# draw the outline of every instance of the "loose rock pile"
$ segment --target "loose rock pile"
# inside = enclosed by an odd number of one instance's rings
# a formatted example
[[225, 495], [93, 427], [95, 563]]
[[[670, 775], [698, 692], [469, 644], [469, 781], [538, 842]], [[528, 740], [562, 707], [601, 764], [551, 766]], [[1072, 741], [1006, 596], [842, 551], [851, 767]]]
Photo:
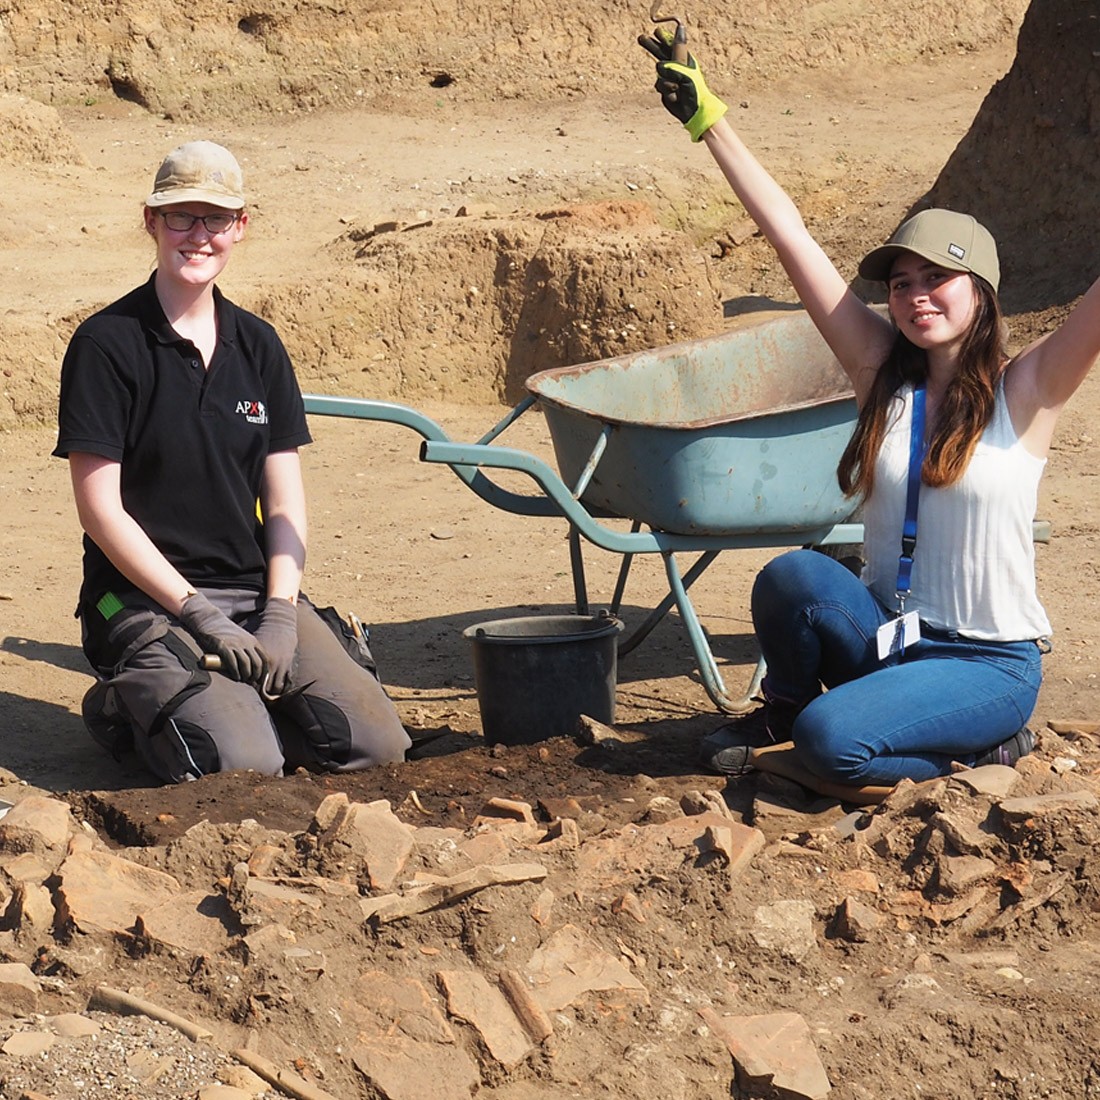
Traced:
[[[868, 1078], [878, 1057], [904, 1070], [904, 1052], [918, 1049], [934, 1093], [933, 1032], [948, 1055], [965, 1031], [971, 1050], [994, 1046], [1018, 995], [1041, 1003], [1047, 979], [1031, 979], [1025, 953], [1082, 930], [1096, 901], [1097, 753], [1088, 729], [1046, 730], [1040, 752], [1011, 768], [992, 765], [921, 785], [902, 783], [878, 808], [852, 809], [773, 776], [758, 776], [751, 825], [738, 820], [716, 790], [654, 798], [625, 826], [612, 826], [571, 798], [531, 804], [495, 797], [465, 830], [426, 825], [415, 794], [400, 807], [329, 794], [301, 833], [203, 822], [163, 847], [113, 850], [63, 802], [0, 773], [0, 909], [0, 1096], [61, 1099], [135, 1095], [220, 1100], [260, 1096], [432, 1098], [620, 1095], [631, 1080], [649, 1095], [814, 1098], [908, 1095]], [[1003, 1081], [1026, 1082], [1045, 1061], [1046, 1091], [1007, 1088], [988, 1095], [1084, 1096], [1091, 1048], [1050, 1050], [1041, 1029], [1027, 1024], [998, 1048], [997, 1071]], [[954, 1065], [952, 1080], [967, 1085], [965, 1066]]]

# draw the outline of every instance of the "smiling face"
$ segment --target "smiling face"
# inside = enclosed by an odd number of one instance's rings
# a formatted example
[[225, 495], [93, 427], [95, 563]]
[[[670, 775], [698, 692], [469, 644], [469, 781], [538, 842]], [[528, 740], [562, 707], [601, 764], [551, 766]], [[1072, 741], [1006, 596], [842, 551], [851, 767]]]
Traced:
[[[211, 285], [227, 264], [234, 245], [243, 238], [248, 219], [247, 213], [200, 202], [186, 202], [153, 208], [146, 206], [144, 213], [146, 228], [156, 241], [158, 279], [165, 279], [181, 288], [201, 289]], [[170, 227], [164, 216], [178, 212], [200, 219], [207, 216], [233, 215], [237, 218], [224, 232], [213, 232], [199, 219], [189, 229], [181, 231]]]
[[899, 254], [893, 265], [888, 279], [890, 313], [897, 327], [913, 344], [928, 351], [957, 351], [972, 326], [978, 305], [978, 296], [970, 273], [950, 270], [909, 252]]

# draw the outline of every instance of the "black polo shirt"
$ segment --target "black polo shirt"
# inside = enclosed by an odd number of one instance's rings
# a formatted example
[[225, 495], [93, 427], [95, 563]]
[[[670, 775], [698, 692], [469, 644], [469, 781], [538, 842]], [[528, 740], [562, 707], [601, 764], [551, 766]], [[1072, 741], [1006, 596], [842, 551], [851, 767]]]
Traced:
[[[255, 512], [265, 457], [311, 442], [301, 395], [288, 355], [273, 327], [234, 305], [214, 288], [219, 338], [208, 370], [193, 345], [170, 328], [151, 280], [83, 322], [74, 333], [62, 364], [57, 457], [86, 451], [121, 463], [122, 504], [166, 557], [194, 585], [265, 589], [264, 532]], [[95, 602], [105, 591], [129, 585], [95, 544], [85, 535], [83, 599]]]

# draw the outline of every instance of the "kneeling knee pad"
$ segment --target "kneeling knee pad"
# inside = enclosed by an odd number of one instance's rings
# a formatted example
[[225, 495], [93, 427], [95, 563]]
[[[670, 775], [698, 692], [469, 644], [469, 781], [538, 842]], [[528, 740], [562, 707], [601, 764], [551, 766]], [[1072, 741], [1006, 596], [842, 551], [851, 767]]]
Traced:
[[274, 706], [272, 712], [288, 759], [326, 770], [332, 770], [348, 763], [352, 753], [352, 735], [348, 718], [340, 708], [328, 700], [300, 695]]
[[174, 782], [192, 780], [221, 771], [220, 755], [213, 739], [205, 729], [195, 723], [182, 719], [178, 720], [168, 716], [156, 734], [149, 739], [149, 748], [162, 766], [162, 775], [165, 771]]

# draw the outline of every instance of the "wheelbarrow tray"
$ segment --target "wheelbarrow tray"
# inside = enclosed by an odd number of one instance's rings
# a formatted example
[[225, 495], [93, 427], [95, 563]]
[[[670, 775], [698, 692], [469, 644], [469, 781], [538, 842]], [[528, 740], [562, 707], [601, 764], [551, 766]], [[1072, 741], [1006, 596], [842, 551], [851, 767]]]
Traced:
[[797, 311], [753, 323], [730, 333], [535, 374], [525, 382], [544, 412], [559, 469], [566, 484], [578, 485], [603, 434], [607, 445], [579, 499], [590, 509], [672, 533], [702, 535], [793, 533], [818, 529], [847, 520], [855, 506], [837, 486], [836, 466], [855, 426], [856, 404], [850, 383], [806, 313]]

